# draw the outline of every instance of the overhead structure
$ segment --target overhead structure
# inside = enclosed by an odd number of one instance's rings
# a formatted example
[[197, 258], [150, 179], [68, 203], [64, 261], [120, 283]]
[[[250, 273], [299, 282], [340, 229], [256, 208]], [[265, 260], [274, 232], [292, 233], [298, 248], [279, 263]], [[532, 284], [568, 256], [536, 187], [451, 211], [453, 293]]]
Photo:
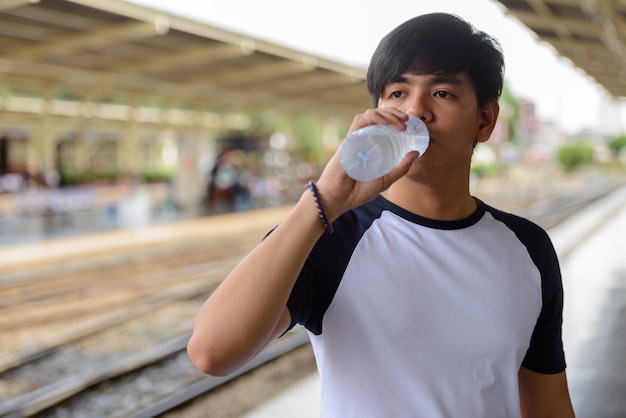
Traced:
[[[22, 90], [27, 94], [42, 94], [50, 97], [61, 96], [84, 103], [117, 103], [125, 101], [132, 106], [150, 100], [165, 102], [163, 106], [189, 109], [215, 109], [253, 111], [269, 108], [290, 112], [349, 117], [370, 106], [365, 87], [365, 69], [357, 68], [186, 18], [120, 0], [0, 0], [0, 82]], [[589, 75], [615, 97], [626, 97], [626, 2], [618, 0], [498, 0], [510, 14]]]
[[370, 106], [365, 85], [365, 69], [360, 69], [192, 20], [119, 0], [0, 0], [0, 84], [28, 93], [61, 96], [84, 103], [137, 103], [151, 100], [165, 102], [166, 106], [187, 109], [215, 109], [247, 111], [270, 109], [327, 116], [351, 116]]
[[577, 67], [583, 70], [611, 95], [617, 98], [626, 97], [626, 2], [618, 0], [497, 0], [507, 8], [508, 13], [514, 17], [538, 36], [539, 40], [548, 43], [562, 56], [567, 58]]

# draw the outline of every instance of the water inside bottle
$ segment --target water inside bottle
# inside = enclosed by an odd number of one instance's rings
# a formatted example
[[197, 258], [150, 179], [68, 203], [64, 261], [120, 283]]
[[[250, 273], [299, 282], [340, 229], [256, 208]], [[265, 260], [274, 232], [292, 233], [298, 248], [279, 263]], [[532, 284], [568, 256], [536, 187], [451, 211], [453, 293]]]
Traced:
[[341, 147], [340, 161], [349, 176], [358, 181], [368, 181], [381, 177], [393, 169], [409, 151], [418, 151], [421, 157], [429, 146], [429, 135], [428, 130], [424, 123], [418, 118], [411, 116], [407, 122], [407, 129], [401, 132], [385, 125], [376, 125], [368, 126], [354, 132], [345, 139]]
[[368, 181], [382, 176], [388, 172], [399, 162], [398, 157], [399, 152], [398, 143], [388, 136], [383, 134], [379, 134], [363, 136], [357, 140], [347, 141], [342, 145], [341, 156], [341, 164], [349, 175], [353, 178], [360, 181]]

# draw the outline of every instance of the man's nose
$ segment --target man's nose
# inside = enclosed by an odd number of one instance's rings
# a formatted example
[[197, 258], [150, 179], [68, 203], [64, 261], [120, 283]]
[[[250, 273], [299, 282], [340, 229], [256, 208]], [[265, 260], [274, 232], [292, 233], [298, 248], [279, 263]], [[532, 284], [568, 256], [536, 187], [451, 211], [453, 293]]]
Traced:
[[432, 113], [427, 98], [422, 95], [415, 94], [410, 100], [409, 107], [406, 111], [407, 114], [415, 116], [419, 118], [424, 121], [428, 121], [432, 119]]

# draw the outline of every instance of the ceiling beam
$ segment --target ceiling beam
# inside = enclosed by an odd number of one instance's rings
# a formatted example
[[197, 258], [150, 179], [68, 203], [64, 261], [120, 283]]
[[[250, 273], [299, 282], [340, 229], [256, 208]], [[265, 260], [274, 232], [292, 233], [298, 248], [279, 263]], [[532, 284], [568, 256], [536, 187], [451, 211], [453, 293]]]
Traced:
[[0, 11], [5, 11], [20, 7], [26, 5], [39, 3], [40, 0], [0, 0]]
[[92, 30], [84, 33], [59, 36], [47, 39], [43, 43], [29, 47], [10, 50], [8, 52], [19, 59], [28, 59], [35, 58], [59, 51], [74, 51], [96, 45], [111, 44], [121, 41], [130, 41], [128, 40], [154, 36], [159, 34], [156, 29], [154, 23], [144, 22], [131, 22], [112, 27], [107, 26]]

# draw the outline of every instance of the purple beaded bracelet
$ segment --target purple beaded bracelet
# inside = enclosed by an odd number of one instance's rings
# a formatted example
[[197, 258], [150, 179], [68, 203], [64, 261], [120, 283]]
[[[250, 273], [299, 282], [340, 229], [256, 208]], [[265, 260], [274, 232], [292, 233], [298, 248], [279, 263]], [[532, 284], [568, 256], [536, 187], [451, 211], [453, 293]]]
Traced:
[[314, 199], [320, 218], [325, 229], [331, 235], [334, 231], [334, 227], [329, 221], [323, 207], [318, 191], [317, 187], [314, 181], [309, 181], [307, 185], [309, 189], [310, 189]]

